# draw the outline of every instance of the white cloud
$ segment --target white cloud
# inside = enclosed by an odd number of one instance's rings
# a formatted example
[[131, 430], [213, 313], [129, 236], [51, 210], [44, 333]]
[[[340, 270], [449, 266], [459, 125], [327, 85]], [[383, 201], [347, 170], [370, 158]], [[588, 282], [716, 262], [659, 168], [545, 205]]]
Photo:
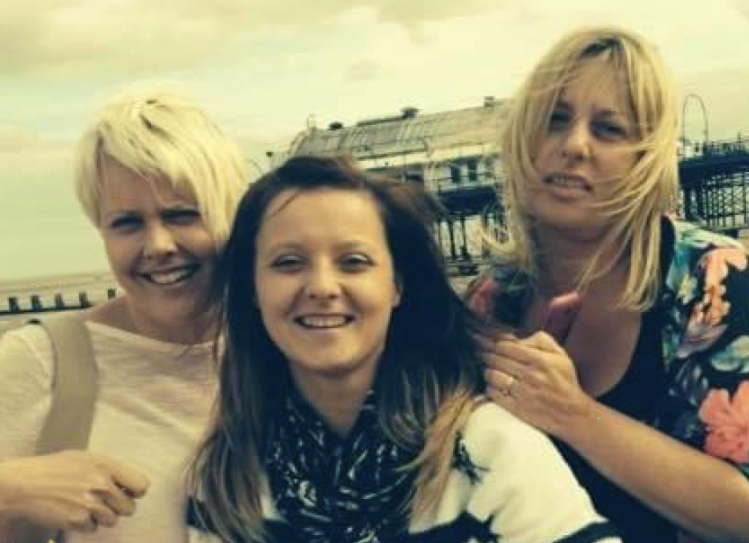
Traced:
[[322, 27], [353, 9], [364, 7], [374, 10], [380, 20], [406, 25], [415, 32], [420, 23], [451, 17], [457, 14], [496, 9], [498, 5], [487, 0], [467, 0], [459, 4], [451, 0], [431, 0], [426, 9], [424, 3], [395, 0], [328, 0], [283, 2], [276, 0], [159, 0], [83, 0], [61, 3], [55, 0], [10, 0], [0, 4], [0, 70], [9, 73], [34, 73], [63, 78], [127, 70], [130, 74], [148, 74], [158, 70], [172, 69], [208, 63], [223, 50], [226, 41], [271, 27]]

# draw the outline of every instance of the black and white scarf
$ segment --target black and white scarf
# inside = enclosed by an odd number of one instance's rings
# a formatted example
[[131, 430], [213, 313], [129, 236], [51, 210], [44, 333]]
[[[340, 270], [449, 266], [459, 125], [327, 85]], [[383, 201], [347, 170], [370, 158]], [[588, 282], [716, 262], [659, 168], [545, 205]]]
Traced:
[[407, 451], [387, 439], [378, 423], [373, 394], [369, 393], [351, 433], [343, 439], [330, 430], [308, 404], [297, 394], [286, 400], [279, 414], [278, 424], [266, 458], [267, 475], [275, 506], [291, 528], [300, 533], [300, 539], [312, 543], [371, 543], [388, 542], [408, 530], [408, 515], [403, 506], [411, 494], [415, 470], [398, 470], [415, 458], [415, 453]]

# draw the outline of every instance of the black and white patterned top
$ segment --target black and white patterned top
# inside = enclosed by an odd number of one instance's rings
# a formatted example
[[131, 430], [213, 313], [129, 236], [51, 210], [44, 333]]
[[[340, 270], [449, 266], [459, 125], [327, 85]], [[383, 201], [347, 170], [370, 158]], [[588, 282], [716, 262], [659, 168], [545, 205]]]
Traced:
[[[453, 468], [443, 492], [428, 514], [402, 516], [399, 505], [411, 490], [412, 476], [393, 470], [411, 457], [391, 444], [381, 442], [377, 451], [368, 451], [365, 443], [355, 443], [359, 439], [379, 440], [374, 413], [364, 414], [344, 443], [334, 435], [320, 431], [316, 415], [303, 409], [295, 414], [297, 425], [283, 446], [300, 447], [293, 466], [270, 468], [267, 478], [266, 494], [262, 500], [269, 533], [277, 543], [341, 542], [424, 543], [621, 543], [612, 526], [595, 512], [590, 500], [547, 437], [495, 404], [485, 403], [474, 411], [455, 445]], [[203, 505], [194, 498], [189, 504], [190, 543], [220, 543], [215, 535], [196, 527], [196, 510]], [[284, 456], [297, 453], [287, 451], [271, 457], [271, 462], [281, 461]]]

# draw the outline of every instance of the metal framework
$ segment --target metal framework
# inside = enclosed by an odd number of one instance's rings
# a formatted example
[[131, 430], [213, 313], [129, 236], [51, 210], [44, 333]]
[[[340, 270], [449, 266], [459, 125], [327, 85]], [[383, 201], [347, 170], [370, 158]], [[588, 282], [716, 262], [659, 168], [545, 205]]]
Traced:
[[749, 227], [749, 138], [738, 138], [733, 140], [707, 141], [691, 149], [687, 156], [683, 156], [680, 162], [681, 194], [681, 213], [686, 219], [703, 225], [713, 230], [720, 231], [736, 236], [739, 230]]

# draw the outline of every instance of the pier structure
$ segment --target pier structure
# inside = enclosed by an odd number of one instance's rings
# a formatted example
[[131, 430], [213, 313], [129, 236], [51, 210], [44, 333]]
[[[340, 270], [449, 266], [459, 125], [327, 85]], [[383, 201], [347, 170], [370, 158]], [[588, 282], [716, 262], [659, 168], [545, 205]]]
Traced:
[[[390, 175], [407, 182], [419, 183], [438, 196], [446, 211], [435, 225], [435, 234], [446, 258], [448, 269], [458, 290], [488, 262], [488, 247], [482, 239], [482, 231], [500, 239], [505, 225], [505, 216], [501, 200], [502, 174], [500, 149], [496, 141], [507, 114], [507, 103], [488, 96], [480, 106], [430, 114], [420, 114], [416, 108], [405, 108], [397, 115], [366, 119], [348, 127], [339, 122], [331, 123], [326, 130], [309, 126], [292, 141], [287, 152], [271, 155], [276, 163], [297, 154], [350, 155], [357, 159], [364, 168]], [[740, 135], [731, 140], [690, 142], [684, 138], [679, 153], [681, 188], [678, 214], [688, 220], [710, 229], [737, 237], [749, 246], [749, 138]], [[0, 282], [0, 332], [39, 313], [81, 309], [119, 294], [120, 290], [109, 271], [69, 276]]]
[[404, 107], [399, 114], [361, 120], [350, 126], [334, 121], [326, 130], [311, 126], [296, 136], [286, 153], [276, 156], [277, 161], [299, 154], [345, 155], [352, 156], [366, 169], [387, 174], [405, 181], [419, 183], [438, 196], [446, 210], [435, 226], [435, 233], [445, 255], [449, 270], [455, 275], [474, 275], [488, 256], [488, 249], [481, 240], [481, 230], [499, 234], [503, 216], [497, 190], [500, 185], [498, 135], [507, 114], [506, 103], [488, 95], [480, 106], [422, 115], [417, 108]]
[[[438, 196], [446, 211], [435, 227], [435, 233], [446, 257], [449, 271], [454, 275], [472, 275], [487, 262], [488, 246], [483, 242], [482, 233], [501, 239], [506, 221], [501, 199], [502, 187], [501, 149], [498, 143], [499, 135], [508, 112], [507, 101], [486, 97], [482, 106], [422, 115], [415, 107], [404, 108], [400, 114], [362, 120], [348, 127], [336, 121], [323, 130], [312, 126], [299, 133], [281, 159], [297, 154], [350, 155], [357, 159], [362, 166], [373, 171], [383, 172], [407, 182], [419, 182]], [[738, 136], [732, 140], [708, 141], [706, 127], [703, 141], [693, 142], [683, 137], [679, 151], [679, 167], [681, 182], [678, 215], [701, 226], [739, 238], [749, 231], [749, 137]]]
[[680, 213], [685, 219], [702, 225], [710, 229], [723, 232], [737, 238], [741, 230], [749, 228], [749, 138], [740, 135], [734, 140], [705, 141], [695, 145], [682, 154], [679, 167], [682, 191], [680, 205]]
[[0, 333], [39, 314], [62, 311], [83, 309], [120, 294], [120, 289], [111, 273], [107, 271], [46, 277], [9, 281], [0, 281]]

